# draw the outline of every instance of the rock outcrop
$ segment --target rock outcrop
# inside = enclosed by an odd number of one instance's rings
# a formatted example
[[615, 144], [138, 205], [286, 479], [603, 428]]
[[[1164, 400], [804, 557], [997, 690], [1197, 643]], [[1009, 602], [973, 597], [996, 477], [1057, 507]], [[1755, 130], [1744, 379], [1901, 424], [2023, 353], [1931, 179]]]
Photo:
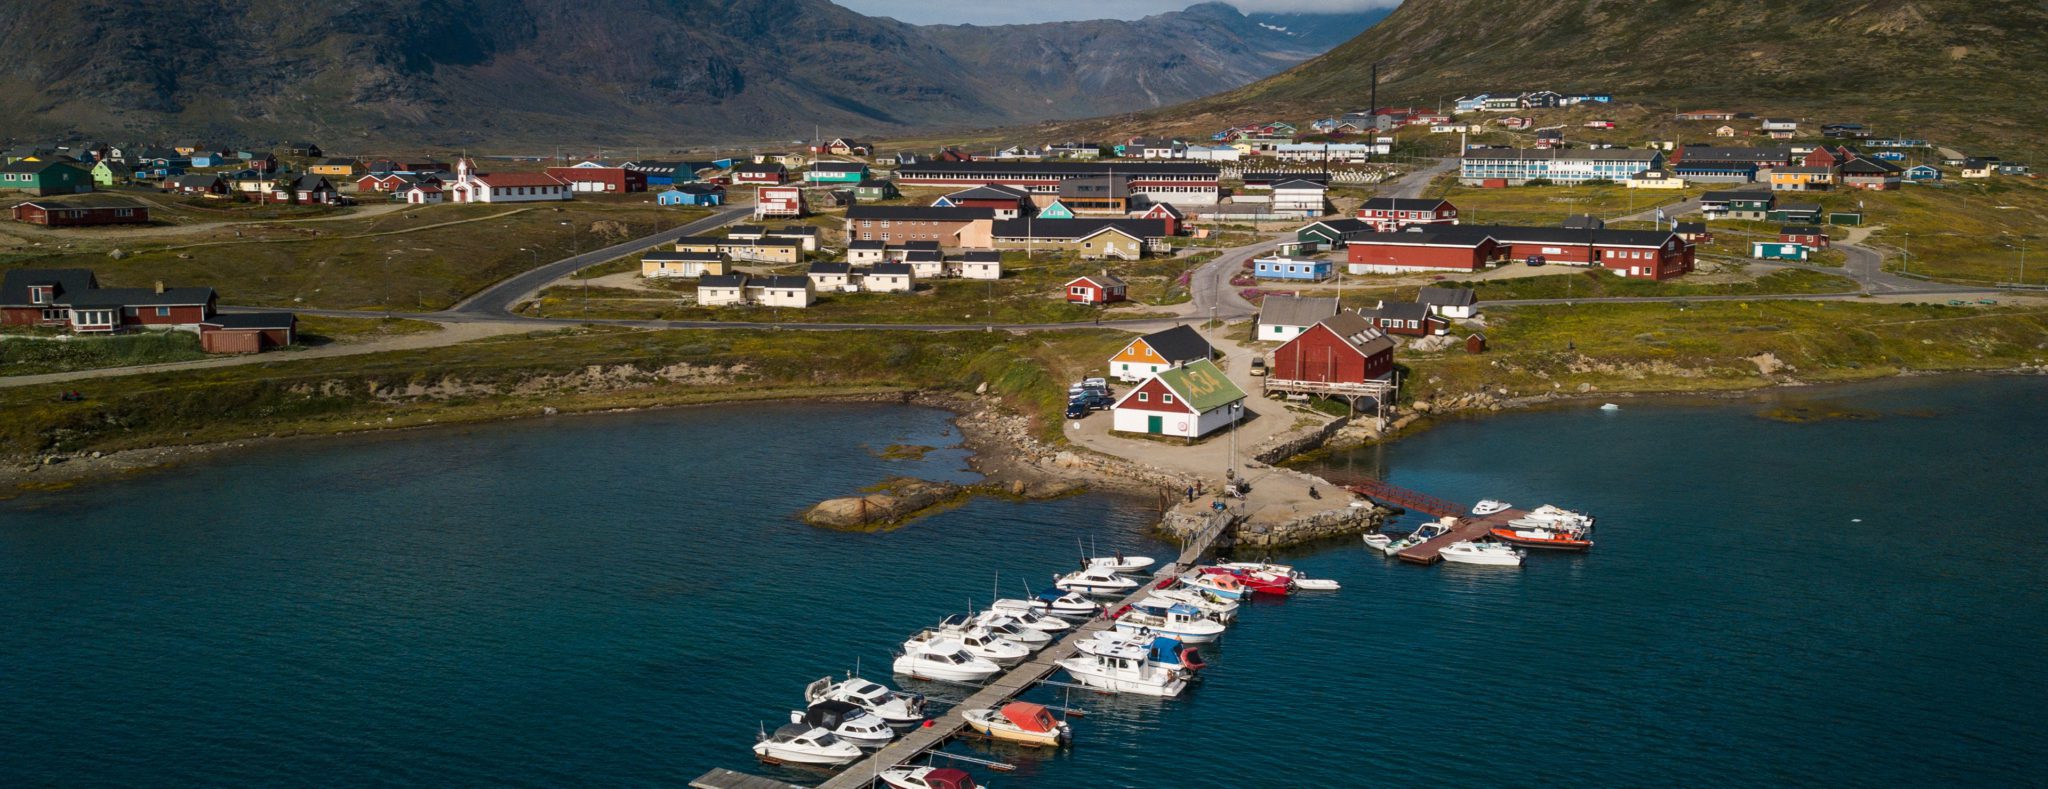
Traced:
[[896, 478], [882, 483], [863, 495], [830, 499], [813, 506], [801, 516], [806, 523], [826, 528], [857, 530], [897, 525], [923, 511], [955, 501], [966, 494], [960, 485], [909, 478]]

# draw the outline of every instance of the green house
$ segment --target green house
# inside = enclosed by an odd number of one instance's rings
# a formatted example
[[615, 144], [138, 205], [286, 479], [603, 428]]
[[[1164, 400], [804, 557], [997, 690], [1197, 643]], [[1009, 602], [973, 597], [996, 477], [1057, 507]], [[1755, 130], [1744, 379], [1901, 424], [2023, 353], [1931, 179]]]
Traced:
[[0, 167], [0, 189], [24, 192], [36, 196], [47, 196], [91, 192], [93, 188], [93, 176], [86, 170], [73, 164], [58, 162], [24, 160]]
[[1049, 220], [1058, 219], [1076, 219], [1074, 212], [1058, 200], [1055, 200], [1037, 212], [1036, 218]]
[[1769, 210], [1765, 216], [1765, 221], [1793, 224], [1815, 225], [1821, 224], [1824, 211], [1823, 207], [1817, 204], [1805, 203], [1786, 203]]
[[1772, 260], [1782, 260], [1804, 262], [1808, 260], [1809, 248], [1801, 244], [1778, 242], [1754, 242], [1752, 246], [1752, 257], [1757, 259]]
[[93, 182], [98, 186], [109, 188], [132, 180], [134, 173], [133, 168], [121, 163], [103, 160], [94, 164], [91, 173]]
[[892, 180], [868, 178], [860, 181], [854, 189], [857, 200], [867, 202], [887, 200], [900, 197], [900, 193]]
[[1305, 250], [1328, 249], [1338, 249], [1346, 246], [1346, 240], [1351, 234], [1371, 232], [1374, 228], [1362, 220], [1351, 218], [1344, 218], [1316, 222], [1297, 230], [1297, 241], [1304, 246]]

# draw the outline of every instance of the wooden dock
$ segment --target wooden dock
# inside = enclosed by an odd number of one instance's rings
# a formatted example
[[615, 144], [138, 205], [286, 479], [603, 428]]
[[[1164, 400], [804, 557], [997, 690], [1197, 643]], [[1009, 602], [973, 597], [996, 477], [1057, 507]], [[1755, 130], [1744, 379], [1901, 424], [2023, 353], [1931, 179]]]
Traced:
[[1526, 516], [1527, 511], [1511, 509], [1485, 516], [1462, 518], [1444, 534], [1399, 552], [1395, 556], [1405, 562], [1428, 565], [1441, 561], [1440, 553], [1443, 548], [1458, 542], [1480, 539], [1489, 533], [1493, 528], [1506, 525], [1509, 521]]
[[[1058, 669], [1057, 661], [1075, 655], [1078, 643], [1095, 633], [1112, 628], [1114, 623], [1097, 617], [1075, 628], [1065, 637], [1005, 673], [940, 716], [850, 766], [821, 785], [818, 789], [865, 789], [876, 783], [876, 777], [881, 771], [908, 764], [921, 755], [944, 744], [965, 729], [964, 710], [1000, 706], [1047, 678]], [[1108, 607], [1113, 611], [1146, 595], [1158, 578], [1175, 576], [1197, 564], [1227, 529], [1233, 519], [1226, 513], [1216, 513], [1202, 530], [1188, 539], [1181, 554], [1133, 593]], [[789, 785], [723, 769], [711, 771], [690, 784], [701, 789], [789, 789]]]

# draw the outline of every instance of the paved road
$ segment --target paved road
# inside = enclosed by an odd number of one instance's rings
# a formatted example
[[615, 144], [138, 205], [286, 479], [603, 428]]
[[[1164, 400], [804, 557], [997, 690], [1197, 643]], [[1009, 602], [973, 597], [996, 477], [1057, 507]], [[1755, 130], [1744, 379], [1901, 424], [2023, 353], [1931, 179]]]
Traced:
[[1423, 197], [1426, 190], [1436, 177], [1458, 168], [1459, 160], [1450, 158], [1443, 158], [1426, 168], [1410, 172], [1399, 179], [1388, 189], [1380, 191], [1380, 196], [1411, 199]]
[[622, 256], [642, 251], [686, 236], [704, 233], [745, 217], [753, 210], [751, 206], [726, 207], [707, 217], [677, 228], [555, 261], [490, 286], [441, 313], [434, 314], [430, 319], [450, 320], [501, 319], [512, 317], [511, 308], [532, 297], [549, 284], [584, 268]]

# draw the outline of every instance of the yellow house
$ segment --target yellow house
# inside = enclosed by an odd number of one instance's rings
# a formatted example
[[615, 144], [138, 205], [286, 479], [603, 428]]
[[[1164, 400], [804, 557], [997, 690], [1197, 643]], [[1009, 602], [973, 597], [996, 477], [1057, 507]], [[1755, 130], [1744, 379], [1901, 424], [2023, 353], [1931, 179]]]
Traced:
[[1715, 129], [1715, 136], [1724, 138], [1737, 136], [1738, 130], [1731, 126], [1724, 125]]
[[1208, 340], [1187, 325], [1180, 325], [1134, 339], [1109, 359], [1109, 372], [1124, 382], [1140, 381], [1189, 363], [1210, 358], [1212, 354], [1212, 347]]
[[331, 158], [307, 167], [308, 172], [319, 175], [352, 179], [356, 176], [358, 168], [355, 160], [344, 158]]
[[1773, 191], [1814, 191], [1831, 189], [1835, 182], [1835, 172], [1833, 168], [1825, 167], [1799, 167], [1777, 167], [1770, 172], [1769, 179], [1770, 186]]
[[726, 239], [697, 236], [679, 238], [675, 244], [675, 252], [718, 253], [722, 244], [726, 243]]
[[1118, 258], [1128, 260], [1136, 260], [1142, 256], [1145, 244], [1144, 240], [1130, 233], [1115, 227], [1105, 227], [1080, 239], [1078, 243], [1079, 256], [1084, 259]]
[[718, 276], [732, 273], [730, 263], [717, 253], [693, 252], [664, 252], [657, 251], [648, 253], [643, 257], [641, 276], [645, 278], [697, 278], [705, 276]]
[[800, 242], [764, 239], [749, 241], [735, 241], [729, 240], [719, 244], [717, 250], [734, 260], [760, 262], [778, 264], [796, 264], [804, 258]]
[[1657, 170], [1646, 170], [1631, 176], [1625, 183], [1627, 188], [1636, 189], [1684, 189], [1687, 183], [1684, 178]]

